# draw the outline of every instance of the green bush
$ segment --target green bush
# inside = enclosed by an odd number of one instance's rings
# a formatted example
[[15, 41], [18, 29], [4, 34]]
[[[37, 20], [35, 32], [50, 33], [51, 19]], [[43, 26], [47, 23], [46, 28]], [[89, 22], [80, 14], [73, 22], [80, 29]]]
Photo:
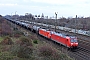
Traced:
[[33, 40], [33, 43], [38, 44], [38, 41], [37, 40]]

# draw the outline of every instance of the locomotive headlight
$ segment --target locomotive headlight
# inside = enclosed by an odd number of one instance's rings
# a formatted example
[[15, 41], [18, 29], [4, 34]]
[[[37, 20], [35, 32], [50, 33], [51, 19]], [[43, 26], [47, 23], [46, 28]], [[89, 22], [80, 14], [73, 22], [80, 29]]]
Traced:
[[73, 45], [73, 43], [70, 44]]
[[78, 43], [74, 43], [77, 44], [78, 46]]
[[74, 43], [71, 43], [71, 47], [73, 44]]

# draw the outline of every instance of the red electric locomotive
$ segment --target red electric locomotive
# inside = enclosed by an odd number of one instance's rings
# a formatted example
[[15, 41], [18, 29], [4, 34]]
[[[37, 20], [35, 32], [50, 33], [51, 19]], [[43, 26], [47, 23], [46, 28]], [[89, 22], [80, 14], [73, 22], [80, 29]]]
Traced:
[[39, 29], [39, 34], [45, 37], [50, 39], [51, 35], [50, 31], [45, 29]]
[[54, 41], [59, 43], [69, 48], [76, 48], [78, 45], [77, 38], [73, 36], [67, 36], [63, 34], [54, 32], [55, 31], [51, 31], [44, 29], [39, 29], [39, 34]]
[[63, 45], [68, 47], [69, 48], [76, 48], [78, 45], [77, 38], [73, 36], [67, 36], [60, 33], [53, 32], [51, 35], [51, 40], [53, 40]]

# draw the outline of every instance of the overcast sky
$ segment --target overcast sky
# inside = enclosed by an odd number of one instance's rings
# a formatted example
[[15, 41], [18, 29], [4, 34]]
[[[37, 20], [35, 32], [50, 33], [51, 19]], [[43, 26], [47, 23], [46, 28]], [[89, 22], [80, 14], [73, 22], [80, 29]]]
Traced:
[[90, 16], [90, 0], [0, 0], [0, 14], [3, 15], [8, 15], [6, 14], [11, 15], [11, 14], [14, 15], [16, 11], [16, 14], [23, 15], [25, 15], [25, 13], [32, 13], [34, 15], [39, 15], [40, 14], [41, 16], [42, 12], [46, 17], [48, 15], [50, 17], [55, 16], [55, 12], [58, 12], [58, 17], [63, 17], [61, 16], [68, 17], [75, 17], [75, 15], [87, 17]]

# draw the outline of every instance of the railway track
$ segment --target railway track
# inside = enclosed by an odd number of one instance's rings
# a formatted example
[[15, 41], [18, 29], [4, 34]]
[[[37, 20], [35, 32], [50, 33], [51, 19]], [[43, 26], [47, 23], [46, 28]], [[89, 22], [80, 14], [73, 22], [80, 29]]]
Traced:
[[[90, 60], [90, 56], [89, 58], [90, 54], [89, 51], [90, 53], [90, 51], [86, 49], [83, 48], [83, 46], [78, 48], [76, 52], [73, 52], [69, 50], [65, 47], [61, 45], [56, 43], [57, 42], [51, 41], [49, 40], [37, 35], [40, 40], [41, 41], [45, 41], [47, 43], [52, 45], [57, 49], [68, 55], [73, 58], [77, 60]], [[21, 28], [27, 31], [27, 32], [31, 32], [30, 31], [24, 28]], [[81, 39], [81, 46], [83, 44]], [[34, 34], [33, 32], [32, 34]], [[17, 27], [18, 27], [18, 26], [17, 25]], [[61, 31], [60, 30], [60, 32], [61, 32]], [[65, 33], [65, 32], [64, 31], [64, 33]], [[71, 34], [70, 33], [70, 35], [71, 35]]]
[[[90, 50], [90, 37], [89, 36], [79, 35], [81, 34], [76, 34], [65, 31], [59, 30], [57, 28], [57, 32], [58, 32], [68, 35], [72, 35], [73, 37], [73, 35], [77, 37], [78, 39], [79, 45], [89, 50]], [[39, 27], [44, 27], [42, 26], [41, 26]], [[46, 27], [45, 27], [43, 28], [48, 28]], [[53, 29], [52, 29], [50, 30], [55, 30]]]
[[[70, 34], [70, 35], [74, 35], [78, 37], [79, 40], [79, 45], [81, 45], [79, 46], [76, 52], [71, 53], [71, 51], [68, 51], [69, 53], [68, 53], [70, 56], [72, 56], [72, 58], [75, 58], [76, 60], [90, 60], [90, 57], [89, 56], [90, 56], [90, 44], [89, 45], [90, 42], [89, 39], [90, 37], [87, 36], [82, 36], [83, 35], [73, 34], [73, 33], [65, 32], [65, 31], [63, 31], [65, 33], [69, 35]], [[62, 32], [62, 31], [58, 30], [58, 32]], [[80, 47], [80, 46], [82, 46]], [[64, 49], [66, 49], [64, 48]], [[64, 52], [64, 50], [63, 51]], [[72, 55], [74, 55], [72, 56]], [[82, 37], [83, 37], [83, 38]], [[70, 53], [70, 54], [69, 53]], [[74, 57], [73, 57], [74, 56]]]
[[90, 52], [90, 51], [89, 51], [85, 49], [80, 47], [75, 51], [73, 52], [72, 50], [68, 50], [66, 47], [56, 43], [53, 41], [49, 41], [51, 40], [44, 39], [41, 37], [39, 37], [39, 39], [45, 41], [45, 42], [50, 44], [54, 46], [55, 48], [64, 53], [70, 56], [70, 57], [75, 59], [76, 60], [89, 60], [90, 59], [89, 55], [90, 57], [90, 53], [87, 52]]
[[84, 48], [79, 46], [77, 50], [75, 51], [77, 52], [73, 52], [74, 54], [82, 58], [82, 60], [90, 60], [90, 51]]
[[[55, 42], [50, 40], [37, 35], [37, 36], [39, 39], [39, 40], [43, 42], [43, 41], [53, 46], [60, 51], [68, 55], [72, 58], [76, 59], [77, 60], [86, 60], [90, 59], [89, 56], [90, 56], [87, 50], [80, 47], [79, 47], [77, 51], [73, 52], [72, 51], [67, 49], [66, 47], [59, 44]], [[33, 33], [28, 30], [27, 31], [33, 34], [36, 34], [34, 33]], [[26, 30], [26, 29], [25, 28], [25, 30]], [[86, 52], [87, 52], [87, 53], [86, 54]]]
[[79, 39], [78, 43], [79, 41], [79, 46], [80, 46], [85, 49], [90, 51], [90, 41], [85, 40], [83, 39], [84, 40], [80, 39]]

